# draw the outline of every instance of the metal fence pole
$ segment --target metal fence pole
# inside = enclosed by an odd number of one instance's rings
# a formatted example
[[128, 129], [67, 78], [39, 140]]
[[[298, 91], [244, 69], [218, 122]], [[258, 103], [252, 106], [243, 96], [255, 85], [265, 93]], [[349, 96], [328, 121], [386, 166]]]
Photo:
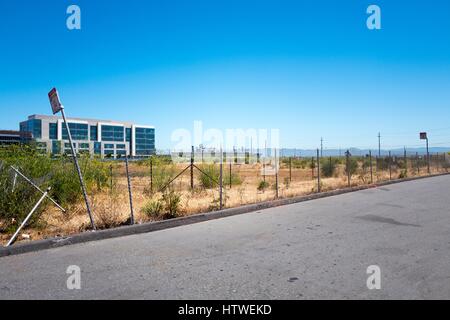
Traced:
[[428, 174], [432, 173], [431, 172], [430, 167], [430, 160], [429, 147], [428, 136], [426, 139], [427, 158], [427, 166]]
[[42, 196], [24, 220], [20, 226], [16, 231], [12, 237], [9, 241], [6, 246], [8, 247], [9, 246], [13, 243], [16, 238], [21, 230], [26, 224], [31, 217], [32, 215], [37, 209], [42, 202], [47, 196], [49, 192], [51, 189], [51, 187], [49, 187], [44, 193]]
[[289, 157], [289, 181], [292, 182], [292, 157]]
[[229, 186], [231, 190], [232, 187], [232, 163], [230, 158], [229, 169]]
[[371, 184], [373, 184], [373, 171], [372, 156], [371, 151], [369, 151], [369, 154], [370, 168]]
[[346, 155], [346, 167], [348, 183], [348, 187], [351, 187], [351, 177], [349, 164], [349, 160], [350, 154], [349, 150], [347, 150]]
[[83, 179], [81, 171], [79, 165], [76, 153], [74, 148], [72, 139], [70, 131], [69, 125], [66, 119], [64, 109], [61, 109], [61, 112], [66, 129], [70, 146], [72, 153], [74, 162], [78, 175], [83, 195], [90, 220], [92, 229], [96, 231], [96, 229], [90, 206], [89, 200], [87, 194], [86, 188]]
[[320, 160], [319, 149], [317, 149], [317, 175], [318, 189], [318, 193], [322, 192], [321, 191], [320, 173]]
[[191, 151], [190, 168], [190, 182], [191, 190], [195, 189], [194, 188], [194, 175], [193, 171], [194, 167], [194, 146], [192, 146]]
[[391, 151], [389, 151], [388, 165], [389, 167], [389, 179], [392, 180], [392, 175], [391, 160], [392, 160], [391, 155]]
[[[27, 182], [41, 193], [44, 194], [44, 191], [40, 188], [32, 181], [23, 174], [16, 168], [14, 166], [10, 166], [15, 172], [17, 174], [21, 177]], [[63, 212], [64, 212], [65, 214], [66, 210], [60, 206], [57, 202], [48, 195], [47, 194], [47, 198], [57, 207]]]
[[416, 152], [416, 160], [417, 174], [420, 175], [420, 171], [419, 162], [418, 152]]
[[278, 170], [277, 153], [277, 149], [275, 149], [275, 173], [276, 179], [275, 183], [276, 193], [276, 198], [280, 197], [279, 196], [278, 183]]
[[406, 147], [404, 150], [404, 158], [405, 172], [407, 176], [408, 171], [408, 167], [407, 158]]
[[14, 177], [13, 181], [12, 192], [14, 192], [17, 180], [17, 172], [14, 172]]
[[129, 196], [130, 208], [130, 224], [133, 225], [134, 223], [134, 217], [133, 204], [132, 193], [131, 182], [129, 173], [128, 156], [125, 156], [126, 171], [128, 187]]
[[153, 158], [151, 155], [150, 160], [150, 192], [153, 193]]
[[221, 148], [220, 152], [221, 156], [220, 161], [220, 169], [219, 186], [220, 206], [220, 210], [222, 210], [223, 206], [223, 153]]
[[113, 167], [111, 163], [110, 168], [110, 192], [112, 195], [113, 189]]

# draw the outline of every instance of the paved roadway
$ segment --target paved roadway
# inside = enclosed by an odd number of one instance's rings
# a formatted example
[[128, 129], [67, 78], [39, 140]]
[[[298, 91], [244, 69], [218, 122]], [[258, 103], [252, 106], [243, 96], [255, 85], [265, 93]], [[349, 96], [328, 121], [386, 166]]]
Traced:
[[[450, 176], [441, 176], [352, 193], [191, 225], [146, 234], [69, 246], [15, 256], [0, 258], [0, 298], [45, 299], [49, 298], [64, 299], [299, 299], [411, 299], [450, 298]], [[369, 265], [378, 265], [381, 269], [381, 290], [368, 290], [366, 269]], [[81, 290], [68, 290], [66, 268], [70, 265], [78, 265], [81, 269]]]

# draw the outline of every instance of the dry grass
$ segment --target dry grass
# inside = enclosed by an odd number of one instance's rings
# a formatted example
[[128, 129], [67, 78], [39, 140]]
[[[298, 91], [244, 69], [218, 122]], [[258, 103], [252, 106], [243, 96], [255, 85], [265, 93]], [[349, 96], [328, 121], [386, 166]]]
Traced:
[[[115, 164], [113, 188], [100, 193], [89, 195], [96, 225], [100, 229], [115, 227], [128, 224], [130, 217], [130, 211], [129, 198], [124, 164]], [[266, 180], [271, 186], [264, 191], [258, 191], [257, 187], [262, 178], [260, 164], [248, 165], [233, 165], [232, 171], [239, 175], [242, 181], [242, 185], [234, 185], [230, 188], [224, 180], [224, 197], [225, 207], [233, 207], [275, 199], [276, 193], [274, 188], [275, 176], [267, 176]], [[27, 228], [22, 232], [31, 236], [33, 240], [57, 236], [63, 236], [88, 230], [90, 226], [84, 203], [84, 201], [70, 208], [65, 215], [52, 206], [42, 215], [42, 227], [33, 229]], [[216, 208], [219, 195], [218, 188], [207, 190], [200, 188], [197, 171], [195, 175], [195, 189], [190, 191], [190, 174], [189, 170], [172, 184], [172, 188], [181, 194], [181, 203], [180, 216], [209, 211]], [[289, 178], [289, 168], [281, 167], [279, 174], [279, 197], [286, 198], [317, 192], [317, 177], [312, 175], [311, 169], [292, 169], [292, 181], [288, 182]], [[132, 163], [130, 167], [135, 223], [142, 223], [153, 220], [140, 211], [149, 199], [159, 197], [158, 193], [150, 195], [146, 191], [150, 183], [149, 168]], [[348, 183], [343, 166], [339, 165], [334, 177], [321, 179], [323, 191], [339, 189], [347, 187]], [[363, 173], [361, 168], [352, 178], [351, 185], [356, 186], [370, 183], [370, 172]], [[377, 172], [374, 167], [373, 182], [389, 180], [389, 171]], [[426, 175], [426, 168], [422, 168], [419, 175], [415, 168], [409, 168], [409, 176]], [[401, 169], [393, 168], [392, 173], [392, 179], [398, 179]], [[432, 173], [444, 172], [441, 168], [433, 168]], [[10, 235], [0, 235], [2, 242], [6, 241]], [[181, 171], [187, 165], [177, 165], [177, 172]], [[224, 170], [229, 170], [227, 165]], [[19, 236], [19, 241], [24, 240]]]

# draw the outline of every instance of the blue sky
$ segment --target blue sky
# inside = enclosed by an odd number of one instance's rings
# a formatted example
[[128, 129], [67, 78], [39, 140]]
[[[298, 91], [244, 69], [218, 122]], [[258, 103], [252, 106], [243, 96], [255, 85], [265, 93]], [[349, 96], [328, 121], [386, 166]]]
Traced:
[[[174, 129], [183, 128], [193, 130], [193, 121], [202, 120], [204, 128], [279, 128], [281, 144], [285, 147], [316, 148], [322, 135], [325, 140], [325, 147], [377, 147], [377, 133], [381, 131], [385, 148], [422, 145], [418, 138], [418, 131], [430, 130], [430, 144], [438, 146], [450, 146], [450, 1], [443, 0], [432, 1], [339, 1], [233, 0], [221, 1], [180, 0], [158, 1], [54, 0], [32, 1], [0, 1], [0, 129], [18, 129], [18, 123], [30, 114], [50, 114], [47, 92], [55, 85], [59, 90], [68, 116], [132, 121], [156, 126], [158, 149], [172, 147], [170, 136]], [[380, 5], [382, 14], [382, 30], [371, 31], [366, 28], [366, 8], [371, 4]], [[66, 27], [66, 9], [72, 3], [81, 7], [82, 30], [69, 31]]]

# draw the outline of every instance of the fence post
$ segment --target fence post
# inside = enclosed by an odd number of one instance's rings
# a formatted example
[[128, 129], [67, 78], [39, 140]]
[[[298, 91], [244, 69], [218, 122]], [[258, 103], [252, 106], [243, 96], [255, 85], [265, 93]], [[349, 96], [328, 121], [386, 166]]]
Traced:
[[405, 171], [407, 177], [408, 169], [407, 156], [406, 151], [406, 147], [404, 150], [404, 159]]
[[229, 167], [229, 186], [231, 190], [232, 187], [232, 163], [230, 160]]
[[392, 157], [391, 159], [391, 151], [389, 151], [388, 166], [389, 164], [389, 179], [392, 180], [392, 174], [391, 161]]
[[320, 173], [320, 160], [319, 149], [317, 149], [317, 173], [318, 181], [317, 179], [318, 183], [318, 193], [322, 192], [321, 191]]
[[128, 156], [126, 154], [125, 158], [126, 170], [128, 189], [129, 194], [130, 210], [130, 224], [133, 225], [134, 223], [134, 215], [133, 206], [132, 193], [130, 177], [129, 172], [128, 160]]
[[192, 146], [191, 149], [190, 169], [190, 182], [191, 190], [193, 190], [194, 186], [194, 176], [193, 172], [194, 166], [194, 146]]
[[370, 167], [371, 183], [372, 185], [373, 183], [373, 172], [372, 157], [371, 150], [369, 150], [369, 155]]
[[275, 147], [275, 173], [276, 179], [275, 183], [276, 191], [276, 198], [280, 197], [279, 196], [278, 185], [278, 171], [277, 154], [277, 150]]
[[113, 189], [113, 167], [111, 163], [110, 168], [110, 192], [112, 195]]
[[[220, 160], [220, 168], [219, 187], [220, 205], [220, 210], [222, 210], [223, 206], [223, 156], [222, 147], [220, 150], [221, 157]], [[231, 178], [231, 173], [230, 176]]]
[[417, 174], [420, 175], [420, 171], [419, 162], [418, 152], [416, 152], [416, 160]]
[[346, 152], [346, 167], [348, 183], [348, 187], [351, 187], [351, 177], [349, 165], [349, 161], [350, 153], [348, 149]]
[[51, 189], [51, 187], [49, 187], [44, 193], [42, 196], [24, 220], [20, 226], [16, 231], [12, 237], [9, 241], [6, 246], [10, 246], [14, 241], [21, 230], [25, 225], [31, 217], [32, 215], [37, 209], [42, 202], [47, 196], [49, 192]]
[[17, 180], [17, 172], [14, 172], [14, 177], [13, 181], [12, 192], [14, 192]]
[[289, 181], [292, 182], [292, 157], [289, 157]]
[[150, 159], [150, 192], [153, 193], [153, 156], [151, 156]]

